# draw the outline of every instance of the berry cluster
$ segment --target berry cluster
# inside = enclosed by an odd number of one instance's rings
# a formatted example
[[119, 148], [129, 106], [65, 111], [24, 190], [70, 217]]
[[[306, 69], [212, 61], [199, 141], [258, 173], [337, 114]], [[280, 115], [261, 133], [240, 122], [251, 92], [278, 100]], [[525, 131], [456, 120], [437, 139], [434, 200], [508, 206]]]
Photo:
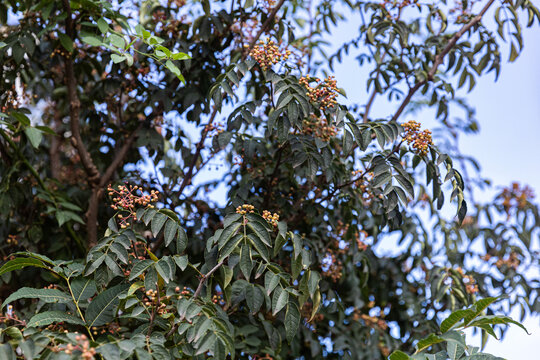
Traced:
[[404, 133], [403, 137], [407, 144], [411, 145], [414, 150], [418, 155], [423, 156], [427, 155], [429, 147], [433, 145], [431, 131], [427, 129], [420, 132], [421, 124], [413, 120], [411, 120], [401, 125], [404, 129]]
[[326, 118], [320, 118], [313, 114], [311, 114], [308, 119], [303, 119], [303, 125], [302, 132], [306, 135], [311, 135], [316, 137], [326, 142], [328, 142], [332, 138], [336, 136], [338, 132], [337, 127], [329, 124]]
[[278, 62], [287, 60], [291, 53], [288, 49], [281, 51], [274, 41], [268, 39], [265, 43], [263, 40], [259, 41], [259, 45], [254, 47], [251, 51], [249, 55], [258, 62], [261, 68], [265, 71]]
[[386, 17], [389, 19], [397, 20], [403, 8], [404, 8], [410, 5], [415, 5], [419, 7], [418, 0], [383, 0], [380, 6], [384, 8], [386, 12]]
[[[137, 220], [136, 213], [136, 207], [145, 207], [153, 208], [152, 203], [157, 201], [159, 192], [154, 190], [150, 191], [150, 195], [146, 195], [142, 193], [142, 187], [129, 185], [130, 186], [122, 185], [118, 186], [118, 190], [115, 190], [110, 184], [107, 189], [109, 196], [113, 197], [111, 201], [115, 202], [111, 205], [111, 208], [117, 211], [124, 211], [129, 212], [127, 216], [118, 213], [118, 217], [120, 220], [120, 225], [122, 229], [124, 229], [129, 226], [131, 220], [135, 221]], [[136, 195], [138, 191], [141, 195]]]
[[262, 216], [264, 219], [275, 227], [278, 225], [279, 217], [280, 216], [276, 213], [272, 214], [270, 211], [266, 210], [264, 210]]
[[18, 245], [18, 241], [17, 239], [18, 237], [19, 236], [10, 234], [10, 235], [7, 236], [6, 244], [7, 242], [7, 244], [15, 246]]
[[238, 206], [236, 209], [236, 213], [241, 214], [239, 215], [244, 215], [248, 213], [253, 213], [254, 211], [254, 206], [247, 204], [243, 204], [245, 205]]
[[322, 262], [321, 267], [322, 272], [323, 276], [328, 277], [334, 282], [337, 282], [342, 276], [343, 265], [341, 260], [337, 259], [332, 249], [328, 249], [328, 251], [325, 257]]
[[[318, 103], [321, 111], [324, 111], [328, 109], [333, 108], [337, 103], [336, 99], [338, 95], [337, 82], [333, 76], [328, 77], [323, 81], [317, 78], [311, 78], [310, 76], [306, 76], [299, 79], [299, 83], [304, 86], [307, 90], [306, 94], [313, 103]], [[316, 82], [314, 87], [311, 86], [311, 82]]]
[[181, 299], [183, 297], [187, 297], [193, 293], [188, 289], [188, 288], [184, 286], [182, 291], [180, 291], [180, 287], [177, 286], [175, 289], [175, 292], [179, 293], [179, 299]]
[[75, 345], [68, 343], [65, 348], [64, 352], [68, 355], [72, 355], [74, 351], [79, 351], [81, 353], [79, 358], [85, 360], [90, 360], [94, 359], [96, 352], [95, 348], [90, 347], [90, 343], [87, 337], [83, 334], [75, 337], [77, 344]]
[[462, 268], [458, 267], [456, 270], [462, 277], [465, 285], [466, 291], [469, 294], [474, 294], [478, 292], [479, 291], [478, 286], [476, 283], [476, 281], [473, 276], [465, 274]]
[[508, 217], [510, 217], [511, 211], [517, 209], [521, 210], [525, 208], [531, 200], [535, 198], [535, 195], [533, 191], [529, 186], [525, 185], [522, 188], [518, 182], [513, 182], [510, 187], [504, 188], [502, 192], [496, 198], [501, 206], [502, 206]]
[[[354, 320], [357, 321], [362, 320], [366, 326], [373, 328], [377, 328], [384, 331], [384, 330], [388, 329], [388, 323], [384, 319], [384, 313], [381, 311], [379, 316], [370, 316], [364, 313], [359, 309], [355, 309], [352, 315]], [[371, 307], [374, 305], [371, 303], [367, 306]]]

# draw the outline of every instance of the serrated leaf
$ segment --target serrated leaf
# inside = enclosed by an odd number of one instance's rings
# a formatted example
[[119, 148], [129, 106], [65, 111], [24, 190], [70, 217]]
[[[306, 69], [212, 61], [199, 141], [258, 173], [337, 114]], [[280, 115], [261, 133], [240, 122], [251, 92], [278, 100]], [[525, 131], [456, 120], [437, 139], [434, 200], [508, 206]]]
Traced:
[[2, 304], [2, 307], [4, 307], [8, 304], [14, 301], [25, 298], [35, 299], [39, 299], [47, 303], [52, 303], [56, 302], [63, 303], [71, 302], [72, 300], [71, 296], [60, 290], [56, 289], [40, 289], [25, 287], [19, 289], [11, 294], [6, 298]]
[[264, 302], [265, 297], [262, 291], [257, 285], [253, 284], [249, 284], [245, 289], [246, 293], [246, 301], [251, 312], [256, 313], [261, 307]]
[[266, 227], [259, 222], [257, 221], [248, 221], [247, 225], [257, 236], [266, 246], [271, 247], [271, 241], [269, 233]]
[[168, 246], [174, 239], [177, 233], [178, 229], [177, 223], [170, 219], [166, 222], [164, 230], [164, 240], [165, 246]]
[[284, 321], [286, 333], [286, 338], [290, 344], [297, 333], [300, 323], [301, 316], [297, 305], [293, 302], [289, 302], [287, 306], [285, 317], [285, 321]]
[[58, 311], [47, 311], [34, 315], [29, 321], [26, 327], [39, 327], [49, 325], [55, 323], [61, 322], [65, 322], [76, 325], [84, 325], [84, 322], [79, 318], [73, 315], [68, 314], [64, 312]]
[[275, 316], [279, 311], [285, 307], [288, 301], [289, 296], [288, 292], [282, 289], [281, 286], [277, 286], [275, 290], [272, 299], [272, 314]]
[[419, 341], [416, 346], [417, 352], [420, 352], [428, 348], [433, 345], [444, 341], [444, 339], [434, 334], [430, 334], [429, 336]]
[[38, 148], [42, 140], [43, 136], [42, 132], [39, 130], [33, 127], [28, 127], [24, 129], [25, 134], [30, 142], [34, 148]]
[[44, 268], [48, 268], [43, 263], [43, 262], [37, 259], [31, 258], [18, 258], [11, 260], [4, 264], [0, 269], [0, 276], [8, 272], [21, 269], [30, 266]]
[[88, 299], [96, 293], [97, 289], [94, 279], [90, 278], [76, 278], [71, 284], [71, 288], [75, 302], [79, 303]]
[[111, 321], [114, 317], [114, 312], [120, 300], [118, 295], [127, 289], [130, 286], [127, 284], [121, 284], [106, 290], [95, 297], [90, 303], [85, 313], [85, 318], [88, 326], [91, 327], [104, 325]]
[[390, 360], [409, 360], [410, 358], [408, 355], [401, 351], [397, 350], [393, 352], [389, 357]]
[[454, 312], [449, 315], [446, 319], [441, 322], [440, 329], [442, 333], [445, 333], [452, 329], [455, 325], [461, 321], [466, 315], [470, 314], [474, 314], [474, 312], [470, 309], [462, 309]]
[[472, 320], [482, 313], [487, 307], [498, 300], [500, 299], [496, 297], [488, 297], [483, 299], [479, 300], [472, 305], [474, 305], [471, 309], [472, 311], [464, 316], [464, 325], [465, 325], [469, 324]]
[[145, 259], [147, 260], [143, 260], [136, 263], [135, 264], [131, 270], [129, 280], [131, 281], [133, 280], [140, 275], [145, 271], [152, 265], [154, 264], [154, 261], [149, 259]]

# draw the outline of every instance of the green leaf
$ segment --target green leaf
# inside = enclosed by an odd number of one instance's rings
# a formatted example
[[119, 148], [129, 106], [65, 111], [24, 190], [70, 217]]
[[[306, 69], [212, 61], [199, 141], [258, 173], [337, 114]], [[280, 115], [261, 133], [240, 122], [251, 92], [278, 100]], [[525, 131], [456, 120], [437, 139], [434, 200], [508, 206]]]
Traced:
[[227, 227], [222, 231], [218, 241], [219, 246], [219, 250], [221, 250], [225, 245], [233, 236], [239, 228], [242, 225], [239, 223], [233, 223]]
[[10, 360], [15, 360], [18, 358], [17, 357], [14, 351], [9, 343], [5, 343], [5, 344], [0, 345], [0, 357], [1, 359]]
[[462, 309], [454, 312], [449, 315], [446, 319], [441, 322], [440, 329], [442, 333], [446, 333], [450, 330], [467, 315], [470, 314], [474, 314], [474, 311], [470, 309]]
[[186, 255], [181, 256], [177, 255], [174, 255], [173, 258], [176, 264], [180, 269], [182, 271], [184, 271], [186, 268], [188, 264], [188, 256]]
[[73, 50], [73, 42], [71, 38], [65, 34], [60, 32], [58, 32], [59, 39], [61, 44], [67, 51], [71, 53]]
[[76, 278], [71, 284], [71, 289], [76, 303], [79, 303], [88, 299], [96, 293], [97, 289], [94, 279], [90, 278]]
[[474, 326], [481, 327], [484, 325], [511, 324], [517, 325], [521, 328], [528, 334], [529, 334], [528, 330], [520, 323], [507, 316], [486, 315], [477, 318], [477, 319], [469, 323], [468, 326]]
[[112, 54], [111, 57], [113, 63], [120, 63], [127, 59], [124, 57], [126, 56], [117, 54]]
[[251, 251], [250, 247], [244, 243], [241, 249], [240, 256], [240, 268], [245, 278], [245, 279], [249, 281], [253, 266]]
[[167, 216], [163, 214], [158, 212], [154, 216], [151, 221], [151, 230], [153, 234], [157, 237], [158, 234], [167, 220], [168, 218]]
[[390, 360], [409, 360], [410, 358], [408, 355], [401, 351], [397, 350], [393, 352], [389, 357]]
[[311, 297], [313, 297], [316, 291], [319, 287], [319, 282], [321, 278], [319, 273], [315, 271], [309, 271], [308, 286], [309, 292]]
[[268, 249], [258, 237], [253, 234], [249, 234], [247, 238], [248, 238], [249, 241], [253, 246], [261, 257], [267, 262], [269, 262], [269, 253]]
[[31, 258], [17, 258], [12, 260], [11, 260], [4, 264], [0, 269], [0, 276], [5, 273], [24, 268], [28, 266], [38, 267], [43, 268], [48, 268], [43, 263], [43, 262], [37, 259]]
[[131, 270], [129, 280], [130, 282], [140, 275], [145, 271], [152, 265], [154, 264], [154, 260], [145, 259], [147, 260], [143, 260], [136, 263], [135, 264]]
[[251, 312], [255, 313], [259, 310], [263, 303], [265, 298], [262, 290], [257, 285], [253, 284], [249, 284], [245, 289], [246, 293], [246, 301]]
[[286, 338], [290, 344], [297, 333], [300, 323], [301, 316], [297, 305], [293, 302], [289, 302], [287, 306], [285, 317], [285, 321], [284, 321], [286, 332]]
[[85, 318], [89, 327], [99, 326], [106, 324], [112, 320], [114, 316], [114, 312], [120, 300], [118, 295], [127, 289], [130, 286], [127, 284], [121, 284], [108, 289], [101, 293], [92, 300], [85, 313]]
[[91, 34], [86, 34], [88, 35], [81, 36], [81, 40], [87, 44], [91, 46], [102, 46], [103, 44], [101, 38]]
[[279, 275], [276, 274], [270, 271], [268, 271], [265, 275], [265, 288], [267, 295], [271, 295], [270, 294], [276, 287], [279, 283], [280, 279]]
[[168, 246], [176, 236], [178, 229], [177, 223], [170, 219], [166, 222], [164, 232], [164, 240], [165, 246]]
[[489, 297], [480, 300], [474, 303], [472, 309], [471, 307], [472, 312], [469, 313], [464, 316], [464, 323], [465, 327], [468, 324], [475, 318], [479, 315], [490, 305], [500, 299], [496, 297]]
[[289, 296], [288, 292], [282, 289], [279, 285], [275, 290], [273, 295], [272, 302], [272, 314], [275, 316], [280, 310], [284, 308], [288, 301]]
[[104, 18], [99, 18], [97, 22], [98, 29], [99, 29], [101, 33], [106, 34], [109, 30], [109, 26], [107, 22]]
[[260, 223], [261, 222], [255, 221], [248, 221], [247, 225], [259, 238], [266, 246], [271, 247], [271, 241], [269, 233], [265, 226]]
[[19, 299], [26, 298], [39, 299], [47, 303], [55, 303], [53, 302], [66, 303], [72, 301], [70, 296], [64, 292], [57, 289], [40, 289], [25, 287], [23, 287], [13, 293], [2, 303], [2, 307], [6, 306], [9, 303]]
[[47, 311], [45, 312], [36, 314], [28, 321], [27, 327], [39, 327], [49, 325], [53, 323], [64, 322], [76, 325], [84, 325], [84, 322], [79, 318], [61, 311]]
[[187, 234], [186, 233], [183, 227], [179, 226], [178, 227], [178, 233], [176, 241], [176, 252], [179, 253], [183, 252], [187, 246], [188, 240]]
[[34, 148], [38, 148], [42, 140], [43, 136], [42, 132], [39, 130], [33, 127], [28, 127], [24, 129], [24, 131], [28, 139]]
[[419, 341], [416, 345], [417, 352], [420, 352], [428, 348], [434, 344], [436, 344], [445, 341], [442, 338], [434, 334], [430, 334], [429, 336]]

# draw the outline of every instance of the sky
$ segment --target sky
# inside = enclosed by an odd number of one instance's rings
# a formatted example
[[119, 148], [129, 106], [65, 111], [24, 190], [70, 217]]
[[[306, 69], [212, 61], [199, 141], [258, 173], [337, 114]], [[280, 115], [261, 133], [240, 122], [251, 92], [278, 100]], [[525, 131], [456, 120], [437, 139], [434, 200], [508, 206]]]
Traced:
[[[470, 104], [476, 108], [476, 117], [480, 125], [480, 134], [463, 137], [460, 142], [462, 152], [473, 156], [480, 163], [482, 175], [492, 180], [496, 190], [515, 181], [529, 185], [536, 190], [537, 200], [540, 195], [540, 151], [538, 138], [540, 134], [540, 68], [538, 60], [540, 56], [540, 28], [538, 24], [532, 28], [523, 27], [524, 45], [522, 53], [514, 63], [503, 62], [501, 74], [496, 82], [493, 73], [477, 78], [477, 85], [470, 93], [460, 90], [457, 95], [466, 96]], [[540, 338], [540, 317], [527, 318], [524, 324], [532, 335], [528, 335], [519, 327], [510, 327], [502, 342], [491, 338], [484, 351], [511, 360], [533, 359], [539, 348]], [[360, 69], [353, 56], [334, 68], [338, 86], [345, 89], [348, 99], [353, 102], [366, 103], [361, 100], [367, 97], [365, 86], [366, 73]], [[350, 38], [351, 34], [356, 34], [360, 20], [351, 18], [349, 22], [340, 26], [332, 43], [338, 45]], [[389, 104], [385, 97], [381, 96], [374, 103], [372, 113], [381, 117], [385, 117], [392, 113], [391, 109], [397, 108], [396, 104]], [[425, 124], [433, 123], [433, 111], [418, 112], [414, 117], [406, 116], [407, 120], [414, 119]], [[493, 191], [476, 196], [476, 200], [490, 201]], [[471, 344], [480, 346], [480, 336], [467, 339]], [[508, 59], [508, 52], [506, 48], [502, 56], [503, 61]], [[489, 11], [486, 15], [488, 25], [493, 16]], [[518, 312], [512, 314], [514, 319], [518, 319]], [[540, 268], [534, 271], [537, 279]]]

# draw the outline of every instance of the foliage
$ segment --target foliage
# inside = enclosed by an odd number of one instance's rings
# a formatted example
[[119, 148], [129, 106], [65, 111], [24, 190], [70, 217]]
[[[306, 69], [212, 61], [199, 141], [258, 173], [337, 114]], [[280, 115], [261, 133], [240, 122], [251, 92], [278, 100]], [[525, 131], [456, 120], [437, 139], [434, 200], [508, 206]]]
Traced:
[[[461, 2], [362, 1], [175, 1], [111, 2], [91, 0], [27, 1], [0, 3], [0, 104], [0, 215], [0, 248], [5, 262], [0, 269], [2, 306], [2, 356], [34, 358], [253, 358], [385, 358], [402, 359], [490, 358], [466, 344], [461, 330], [472, 326], [491, 336], [499, 326], [515, 322], [506, 315], [519, 306], [523, 315], [537, 314], [540, 303], [528, 267], [536, 262], [539, 216], [531, 189], [515, 183], [486, 204], [474, 201], [474, 190], [484, 188], [474, 161], [459, 151], [459, 135], [479, 129], [472, 108], [459, 96], [459, 88], [473, 89], [478, 76], [503, 70], [501, 41], [509, 40], [509, 61], [515, 61], [523, 45], [520, 20], [531, 26], [540, 21], [540, 12], [529, 0]], [[331, 73], [335, 65], [354, 52], [361, 69], [368, 69], [368, 99], [348, 102]], [[347, 17], [363, 19], [358, 34], [332, 54], [324, 44]], [[434, 108], [439, 129], [429, 130], [410, 118], [409, 110], [422, 107]], [[397, 108], [380, 119], [371, 114], [372, 104], [382, 94]], [[393, 255], [383, 255], [377, 248], [383, 243], [392, 243]], [[456, 120], [453, 115], [461, 106], [469, 116]], [[490, 30], [484, 17], [493, 16], [497, 27]], [[500, 293], [511, 295], [494, 303]], [[214, 197], [227, 192], [224, 202]]]

